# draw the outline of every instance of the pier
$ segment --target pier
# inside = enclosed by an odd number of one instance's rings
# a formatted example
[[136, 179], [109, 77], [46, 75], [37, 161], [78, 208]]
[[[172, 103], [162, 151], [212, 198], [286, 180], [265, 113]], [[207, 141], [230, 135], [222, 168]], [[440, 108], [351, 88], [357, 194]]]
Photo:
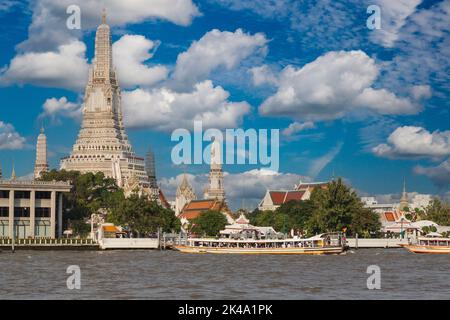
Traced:
[[99, 244], [95, 242], [91, 239], [73, 239], [69, 238], [55, 239], [40, 238], [28, 239], [17, 239], [13, 240], [9, 238], [2, 238], [0, 241], [0, 250], [57, 250], [99, 250]]

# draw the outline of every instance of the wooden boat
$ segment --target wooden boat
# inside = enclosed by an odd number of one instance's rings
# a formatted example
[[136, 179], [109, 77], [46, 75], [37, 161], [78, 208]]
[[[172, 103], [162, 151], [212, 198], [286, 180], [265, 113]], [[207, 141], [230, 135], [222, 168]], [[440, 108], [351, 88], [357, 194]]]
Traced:
[[340, 254], [344, 252], [345, 248], [345, 239], [340, 233], [333, 233], [331, 234], [323, 234], [305, 239], [298, 238], [261, 240], [247, 239], [236, 240], [232, 239], [221, 239], [193, 238], [187, 239], [184, 244], [173, 245], [174, 249], [184, 253], [189, 253], [236, 254], [308, 254], [318, 255], [327, 254]]
[[450, 238], [436, 237], [419, 237], [416, 244], [403, 245], [401, 246], [411, 252], [416, 253], [441, 254], [450, 254]]

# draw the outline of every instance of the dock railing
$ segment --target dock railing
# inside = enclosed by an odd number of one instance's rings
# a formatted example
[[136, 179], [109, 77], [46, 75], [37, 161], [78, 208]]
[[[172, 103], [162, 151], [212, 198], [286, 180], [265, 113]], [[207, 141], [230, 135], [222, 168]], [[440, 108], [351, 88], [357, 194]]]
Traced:
[[[92, 239], [88, 239], [66, 238], [55, 239], [49, 238], [30, 238], [28, 239], [14, 239], [14, 245], [17, 246], [94, 246], [98, 244]], [[13, 242], [13, 238], [0, 238], [0, 246], [12, 246]]]

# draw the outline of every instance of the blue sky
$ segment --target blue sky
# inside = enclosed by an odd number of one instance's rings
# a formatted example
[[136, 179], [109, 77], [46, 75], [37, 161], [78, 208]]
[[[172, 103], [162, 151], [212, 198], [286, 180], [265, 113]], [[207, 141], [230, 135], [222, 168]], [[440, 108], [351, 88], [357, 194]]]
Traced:
[[[264, 193], [265, 188], [290, 188], [301, 179], [326, 180], [334, 175], [343, 177], [362, 194], [395, 194], [400, 192], [405, 177], [409, 191], [449, 196], [450, 172], [449, 51], [450, 1], [401, 0], [397, 1], [376, 0], [366, 1], [212, 0], [134, 1], [132, 5], [119, 0], [78, 1], [35, 0], [28, 3], [11, 0], [1, 0], [0, 6], [0, 162], [5, 176], [9, 176], [13, 159], [18, 175], [24, 176], [33, 171], [35, 143], [42, 121], [45, 125], [49, 146], [51, 167], [58, 167], [60, 158], [70, 152], [80, 126], [80, 109], [89, 65], [93, 56], [95, 29], [100, 20], [101, 8], [107, 8], [109, 22], [112, 27], [115, 55], [121, 58], [115, 60], [123, 95], [123, 105], [128, 134], [137, 153], [143, 155], [149, 146], [156, 151], [158, 178], [169, 197], [173, 195], [180, 174], [186, 171], [200, 196], [206, 181], [207, 165], [194, 165], [182, 168], [172, 165], [170, 154], [175, 143], [169, 140], [172, 129], [188, 127], [194, 118], [201, 117], [206, 127], [231, 128], [280, 129], [280, 169], [278, 174], [267, 173], [258, 166], [225, 165], [227, 193], [233, 206], [253, 206]], [[81, 30], [66, 29], [66, 7], [76, 3], [81, 9]], [[374, 4], [381, 8], [381, 29], [369, 30], [366, 25], [368, 6]]]

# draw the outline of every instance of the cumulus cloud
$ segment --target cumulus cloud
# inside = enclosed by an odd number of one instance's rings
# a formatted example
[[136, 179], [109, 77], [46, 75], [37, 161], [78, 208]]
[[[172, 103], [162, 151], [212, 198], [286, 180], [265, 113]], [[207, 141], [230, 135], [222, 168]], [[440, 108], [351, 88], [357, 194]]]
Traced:
[[255, 86], [259, 86], [267, 84], [276, 85], [277, 85], [278, 81], [277, 77], [276, 76], [272, 70], [266, 65], [261, 65], [263, 66], [254, 67], [249, 70], [252, 76], [253, 83]]
[[162, 131], [169, 131], [178, 128], [192, 128], [194, 120], [202, 121], [204, 127], [225, 128], [233, 128], [239, 125], [242, 121], [243, 116], [250, 112], [250, 105], [246, 102], [230, 102], [228, 99], [231, 94], [219, 86], [214, 87], [213, 83], [209, 80], [196, 84], [192, 92], [186, 93], [179, 93], [165, 87], [146, 90], [140, 88], [133, 91], [125, 92], [122, 95], [124, 119], [125, 123], [128, 127], [144, 127]]
[[391, 157], [389, 158], [406, 157], [410, 158], [413, 157], [425, 157], [436, 158], [450, 155], [450, 130], [446, 131], [438, 131], [430, 132], [422, 127], [408, 126], [404, 126], [398, 128], [391, 133], [387, 140], [387, 143], [380, 144], [372, 149], [375, 154], [382, 157]]
[[113, 44], [113, 60], [118, 72], [118, 76], [122, 87], [127, 88], [138, 86], [147, 87], [167, 78], [168, 71], [166, 67], [159, 65], [150, 67], [143, 63], [153, 57], [153, 53], [150, 52], [156, 49], [157, 45], [158, 44], [140, 35], [125, 35]]
[[310, 121], [302, 123], [296, 122], [291, 123], [288, 127], [283, 130], [282, 133], [285, 136], [291, 136], [296, 133], [309, 129], [315, 128], [315, 126], [313, 122]]
[[424, 175], [431, 179], [435, 185], [441, 188], [447, 188], [450, 184], [450, 159], [447, 159], [438, 165], [433, 167], [429, 167], [417, 166], [414, 168], [414, 172], [418, 174]]
[[386, 0], [375, 0], [373, 4], [378, 5], [381, 9], [381, 29], [376, 29], [371, 32], [370, 38], [373, 42], [378, 43], [385, 47], [393, 47], [400, 36], [400, 30], [405, 24], [408, 18], [415, 12], [417, 7], [421, 4], [422, 0], [398, 0], [394, 1]]
[[0, 150], [15, 150], [24, 148], [25, 144], [25, 138], [24, 138], [18, 133], [16, 131], [13, 125], [0, 121]]
[[44, 118], [46, 117], [50, 118], [53, 122], [58, 122], [60, 117], [72, 118], [77, 120], [81, 120], [82, 114], [82, 110], [81, 105], [77, 103], [69, 102], [66, 97], [57, 98], [53, 97], [46, 100], [43, 106], [43, 113], [41, 113], [40, 118]]
[[291, 116], [289, 117], [311, 120], [330, 120], [340, 118], [351, 112], [366, 110], [382, 114], [414, 114], [420, 112], [422, 107], [406, 98], [399, 98], [393, 93], [385, 89], [376, 89], [372, 87], [379, 73], [378, 68], [374, 60], [369, 57], [362, 51], [349, 51], [329, 52], [299, 69], [288, 65], [280, 74], [276, 93], [265, 100], [258, 109], [262, 115]]
[[174, 84], [181, 88], [187, 88], [200, 81], [207, 79], [211, 72], [220, 67], [230, 70], [238, 65], [241, 61], [258, 52], [265, 55], [267, 39], [264, 34], [258, 33], [253, 35], [246, 33], [239, 29], [234, 32], [222, 31], [215, 29], [208, 32], [199, 40], [192, 43], [188, 50], [182, 53], [178, 56], [173, 76]]
[[[195, 17], [200, 15], [199, 10], [191, 0], [154, 0], [150, 2], [147, 0], [135, 0], [131, 1], [115, 0], [107, 0], [103, 1], [91, 0], [38, 0], [33, 3], [33, 13], [32, 22], [29, 28], [29, 38], [21, 44], [20, 49], [28, 51], [43, 51], [53, 50], [62, 44], [67, 43], [68, 39], [78, 39], [82, 36], [82, 32], [96, 28], [100, 22], [102, 9], [106, 7], [108, 16], [108, 23], [112, 26], [124, 26], [128, 24], [139, 23], [151, 19], [161, 19], [169, 21], [179, 25], [186, 26], [190, 24]], [[66, 12], [69, 5], [76, 5], [80, 7], [82, 18], [82, 30], [69, 30], [66, 26], [66, 21], [69, 16]]]
[[[312, 180], [308, 177], [291, 173], [282, 173], [276, 172], [266, 169], [256, 169], [239, 173], [224, 173], [224, 184], [227, 200], [233, 210], [237, 210], [243, 205], [247, 208], [253, 210], [263, 198], [267, 190], [292, 190], [295, 184], [297, 184], [301, 181], [307, 182]], [[196, 191], [198, 199], [203, 197], [203, 192], [207, 186], [208, 178], [208, 174], [201, 174], [197, 175], [188, 175], [188, 179]], [[169, 198], [174, 198], [177, 186], [181, 181], [182, 175], [178, 175], [177, 177], [165, 178], [160, 179], [161, 185], [164, 192]]]
[[56, 51], [40, 52], [31, 52], [18, 55], [11, 60], [10, 64], [0, 76], [0, 84], [5, 85], [14, 84], [32, 84], [47, 87], [54, 87], [70, 89], [78, 91], [82, 89], [87, 80], [89, 66], [85, 57], [86, 47], [84, 43], [76, 40], [66, 44], [59, 46]]

